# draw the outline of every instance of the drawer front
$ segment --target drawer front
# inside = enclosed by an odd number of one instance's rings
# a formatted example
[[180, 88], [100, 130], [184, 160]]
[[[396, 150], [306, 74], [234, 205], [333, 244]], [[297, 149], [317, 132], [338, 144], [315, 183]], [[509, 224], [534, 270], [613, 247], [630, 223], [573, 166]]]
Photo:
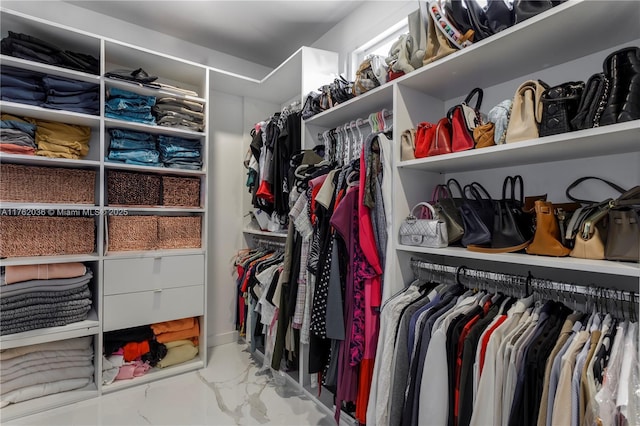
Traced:
[[183, 318], [204, 315], [204, 285], [127, 294], [104, 296], [104, 331], [109, 331]]
[[170, 256], [155, 258], [127, 259], [105, 259], [104, 264], [104, 289], [105, 295], [111, 295], [171, 288], [204, 285], [204, 255], [188, 255], [184, 256]]

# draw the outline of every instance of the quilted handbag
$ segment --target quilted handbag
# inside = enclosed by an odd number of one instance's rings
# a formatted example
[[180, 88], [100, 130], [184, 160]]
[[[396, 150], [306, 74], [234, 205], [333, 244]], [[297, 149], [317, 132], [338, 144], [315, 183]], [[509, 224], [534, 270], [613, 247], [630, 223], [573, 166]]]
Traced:
[[575, 130], [580, 130], [594, 127], [598, 121], [597, 113], [599, 104], [601, 99], [606, 96], [608, 82], [603, 73], [596, 73], [589, 78], [583, 91], [578, 105], [576, 114], [570, 121], [571, 127]]
[[574, 130], [570, 125], [570, 121], [577, 113], [579, 103], [585, 84], [581, 81], [576, 82], [569, 82], [556, 86], [550, 88], [543, 92], [541, 100], [543, 106], [542, 119], [539, 128], [539, 136], [541, 137], [564, 133]]
[[[434, 248], [440, 248], [447, 247], [448, 243], [448, 237], [446, 224], [444, 220], [440, 219], [436, 211], [430, 203], [422, 202], [415, 205], [410, 214], [401, 224], [399, 234], [401, 244], [415, 246]], [[424, 207], [428, 208], [432, 215], [432, 219], [419, 219], [413, 214], [419, 207]]]
[[[451, 122], [452, 132], [452, 148], [453, 152], [458, 152], [474, 148], [475, 144], [473, 136], [473, 130], [478, 126], [482, 124], [482, 120], [480, 111], [483, 95], [482, 89], [478, 88], [474, 88], [465, 99], [462, 104], [452, 107], [449, 111], [447, 115]], [[475, 106], [469, 106], [474, 96], [477, 96]]]

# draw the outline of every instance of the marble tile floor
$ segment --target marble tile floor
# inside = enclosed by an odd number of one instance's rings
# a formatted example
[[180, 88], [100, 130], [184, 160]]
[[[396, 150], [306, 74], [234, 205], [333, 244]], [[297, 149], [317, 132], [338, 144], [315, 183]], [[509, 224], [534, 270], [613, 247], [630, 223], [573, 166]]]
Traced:
[[281, 377], [274, 378], [269, 372], [261, 371], [261, 364], [249, 354], [245, 344], [230, 343], [209, 349], [208, 368], [107, 394], [100, 397], [22, 418], [2, 424], [41, 426], [109, 425], [118, 426], [141, 425], [316, 425], [328, 426], [335, 425], [333, 418], [300, 390]]

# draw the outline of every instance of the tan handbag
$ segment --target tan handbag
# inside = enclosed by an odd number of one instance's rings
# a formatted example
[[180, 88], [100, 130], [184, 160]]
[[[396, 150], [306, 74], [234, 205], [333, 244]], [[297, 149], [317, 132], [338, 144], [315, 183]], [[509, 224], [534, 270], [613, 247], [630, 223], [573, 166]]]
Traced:
[[506, 143], [510, 143], [524, 140], [535, 139], [539, 137], [539, 132], [538, 127], [542, 117], [543, 106], [541, 100], [542, 94], [549, 86], [541, 80], [527, 80], [517, 89], [513, 100], [511, 114], [506, 134]]
[[423, 62], [423, 66], [457, 51], [459, 49], [452, 47], [445, 35], [438, 29], [432, 15], [428, 10], [429, 6], [427, 2], [420, 2], [422, 18], [426, 23], [427, 32], [426, 47]]
[[495, 124], [490, 122], [486, 124], [480, 125], [473, 129], [473, 138], [475, 142], [475, 149], [487, 147], [495, 145], [494, 138]]
[[609, 210], [608, 206], [603, 206], [588, 217], [584, 222], [580, 231], [576, 236], [574, 246], [570, 254], [571, 257], [599, 260], [605, 259], [605, 249], [607, 233], [606, 223], [608, 222], [607, 218]]
[[561, 236], [557, 219], [555, 215], [553, 203], [541, 200], [535, 200], [536, 228], [533, 241], [526, 249], [527, 254], [563, 257], [568, 255], [572, 251], [563, 245], [560, 240]]
[[416, 136], [416, 129], [412, 128], [404, 131], [401, 136], [401, 161], [411, 160], [415, 159], [415, 150], [416, 146], [415, 142]]

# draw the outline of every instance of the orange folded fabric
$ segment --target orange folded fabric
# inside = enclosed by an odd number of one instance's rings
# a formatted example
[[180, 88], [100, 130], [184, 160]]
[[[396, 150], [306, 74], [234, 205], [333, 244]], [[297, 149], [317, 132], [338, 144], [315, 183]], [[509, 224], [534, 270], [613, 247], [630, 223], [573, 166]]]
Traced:
[[42, 280], [64, 278], [72, 278], [81, 276], [86, 273], [86, 268], [84, 264], [77, 262], [73, 263], [48, 264], [36, 265], [28, 265], [6, 266], [5, 271], [5, 283], [10, 284], [35, 279]]
[[148, 341], [144, 341], [142, 342], [130, 342], [126, 344], [123, 348], [124, 356], [124, 361], [129, 362], [135, 360], [150, 351], [150, 346]]
[[192, 328], [173, 332], [162, 333], [156, 336], [156, 340], [160, 343], [165, 343], [177, 340], [190, 339], [196, 337], [198, 337], [200, 333], [198, 321], [195, 321]]
[[158, 335], [162, 333], [174, 332], [191, 329], [195, 325], [196, 319], [192, 317], [186, 318], [175, 320], [152, 324], [151, 327], [155, 335]]
[[10, 154], [31, 155], [35, 155], [35, 148], [19, 145], [8, 143], [0, 143], [0, 152]]

